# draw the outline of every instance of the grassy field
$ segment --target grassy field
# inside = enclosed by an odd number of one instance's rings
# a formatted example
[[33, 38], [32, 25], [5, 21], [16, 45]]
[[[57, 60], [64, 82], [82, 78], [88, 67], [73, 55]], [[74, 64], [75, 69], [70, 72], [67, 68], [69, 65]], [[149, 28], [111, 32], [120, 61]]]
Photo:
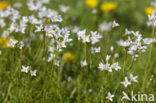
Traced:
[[[36, 3], [31, 0], [1, 0], [0, 3], [0, 70], [0, 103], [134, 103], [156, 103], [153, 100], [156, 93], [156, 41], [155, 24], [156, 13], [154, 14], [156, 6], [151, 5], [152, 0], [73, 0], [36, 0]], [[125, 92], [130, 98], [130, 100], [126, 99], [122, 100]], [[135, 99], [131, 99], [132, 92], [137, 95]], [[154, 20], [149, 19], [147, 15], [153, 15]], [[109, 5], [100, 6], [106, 3], [109, 3]], [[149, 25], [147, 25], [147, 21], [151, 21]], [[146, 96], [142, 97], [143, 94], [147, 94]]]

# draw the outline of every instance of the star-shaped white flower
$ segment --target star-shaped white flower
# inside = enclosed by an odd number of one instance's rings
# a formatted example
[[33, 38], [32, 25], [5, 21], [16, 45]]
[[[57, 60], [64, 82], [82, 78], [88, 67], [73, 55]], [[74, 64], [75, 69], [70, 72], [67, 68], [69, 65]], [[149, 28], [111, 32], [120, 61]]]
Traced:
[[111, 68], [116, 70], [117, 71], [121, 69], [121, 68], [118, 63], [117, 61], [115, 64], [114, 62], [111, 66]]
[[133, 76], [133, 74], [130, 74], [130, 80], [133, 82], [138, 82], [136, 79], [139, 77], [137, 76]]
[[29, 67], [30, 66], [22, 66], [21, 72], [23, 72], [28, 73]]
[[108, 94], [106, 98], [107, 99], [111, 101], [112, 103], [114, 95], [112, 95], [109, 91]]
[[108, 62], [108, 61], [111, 57], [111, 55], [107, 55], [106, 58], [106, 62]]
[[39, 25], [41, 26], [36, 26], [36, 28], [35, 32], [39, 32], [42, 31], [43, 27], [43, 24]]
[[36, 74], [37, 70], [31, 71], [33, 70], [30, 70], [31, 76], [36, 76]]
[[112, 28], [120, 26], [114, 19], [113, 23]]
[[84, 61], [80, 61], [81, 67], [87, 66], [87, 61], [85, 59]]
[[103, 71], [104, 70], [108, 70], [108, 69], [110, 65], [111, 64], [103, 64], [102, 62], [100, 63], [98, 68]]
[[129, 82], [127, 77], [125, 77], [125, 81], [122, 81], [121, 84], [122, 84], [126, 87], [132, 83], [130, 82]]

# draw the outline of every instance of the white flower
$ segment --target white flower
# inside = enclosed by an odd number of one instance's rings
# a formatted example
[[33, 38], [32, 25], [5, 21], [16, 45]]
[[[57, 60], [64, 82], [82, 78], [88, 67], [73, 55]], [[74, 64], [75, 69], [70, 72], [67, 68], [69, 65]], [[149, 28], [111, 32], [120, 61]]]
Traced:
[[131, 31], [132, 34], [138, 38], [142, 36], [139, 31], [133, 32], [135, 31]]
[[126, 47], [130, 46], [130, 42], [128, 41], [119, 40], [118, 42], [117, 40], [117, 44], [121, 46]]
[[150, 81], [152, 81], [154, 76], [153, 74], [150, 79]]
[[116, 71], [121, 69], [121, 68], [118, 64], [118, 62], [114, 63], [111, 65], [111, 68], [116, 70]]
[[91, 32], [91, 37], [90, 37], [92, 45], [93, 44], [94, 44], [100, 41], [99, 39], [101, 39], [103, 37], [95, 31], [96, 32], [91, 31], [90, 34]]
[[30, 70], [31, 76], [36, 76], [36, 74], [37, 70]]
[[122, 84], [126, 87], [132, 83], [130, 82], [129, 82], [127, 77], [125, 77], [125, 81], [122, 81], [121, 84]]
[[56, 66], [60, 66], [60, 61], [56, 60], [55, 59], [54, 63]]
[[112, 27], [112, 22], [107, 22], [106, 21], [102, 22], [99, 26], [99, 30], [102, 32], [107, 31], [111, 31]]
[[95, 49], [95, 53], [100, 53], [101, 49], [101, 47], [96, 47], [98, 48], [93, 48]]
[[96, 14], [97, 12], [96, 8], [95, 10], [94, 8], [92, 11], [93, 14]]
[[148, 45], [152, 43], [153, 41], [153, 39], [151, 38], [144, 38], [143, 40], [144, 44], [147, 44]]
[[15, 3], [14, 3], [13, 7], [19, 8], [22, 7], [22, 4], [19, 2]]
[[8, 47], [10, 47], [14, 48], [15, 46], [18, 42], [17, 40], [11, 39], [10, 40], [9, 44], [8, 42]]
[[18, 32], [18, 24], [15, 22], [13, 22], [9, 25], [11, 26], [7, 29], [11, 32], [15, 32], [13, 31]]
[[130, 80], [133, 82], [139, 82], [135, 79], [139, 78], [137, 76], [133, 76], [133, 74], [130, 74]]
[[112, 26], [113, 28], [116, 27], [120, 26], [114, 19]]
[[106, 58], [107, 63], [108, 61], [111, 57], [111, 55], [107, 55]]
[[90, 42], [90, 35], [86, 35], [88, 36], [84, 36], [83, 39], [82, 37], [83, 43]]
[[86, 30], [85, 29], [81, 31], [80, 30], [77, 34], [78, 38], [78, 40], [82, 40], [83, 43], [90, 42], [90, 35], [86, 35]]
[[74, 27], [72, 30], [72, 33], [76, 33], [81, 29], [79, 27], [75, 26]]
[[87, 66], [87, 61], [85, 59], [84, 61], [80, 61], [81, 67]]
[[67, 81], [70, 82], [72, 78], [70, 77], [72, 76], [68, 76]]
[[91, 53], [94, 53], [92, 54], [96, 53], [100, 53], [101, 51], [101, 47], [99, 47], [95, 48], [91, 47]]
[[119, 56], [118, 52], [117, 54], [116, 52], [114, 55], [115, 58], [118, 58]]
[[103, 71], [104, 70], [108, 70], [108, 69], [110, 65], [111, 64], [103, 64], [102, 62], [100, 63], [98, 68]]
[[62, 15], [55, 15], [51, 17], [51, 21], [54, 22], [62, 22], [63, 20], [61, 16]]
[[60, 11], [63, 11], [61, 12], [66, 13], [69, 9], [69, 7], [64, 5], [60, 5], [59, 7]]
[[21, 72], [23, 72], [28, 73], [29, 67], [30, 66], [22, 66]]
[[22, 40], [18, 45], [19, 49], [22, 49], [24, 46], [24, 44]]
[[148, 15], [148, 20], [147, 25], [152, 27], [156, 27], [156, 11], [154, 10], [152, 14], [153, 15]]
[[35, 15], [30, 15], [32, 16], [28, 16], [30, 17], [28, 18], [30, 23], [32, 24], [36, 24], [41, 25], [42, 24], [42, 20], [38, 20], [38, 19], [33, 16]]
[[53, 53], [50, 53], [50, 56], [47, 61], [48, 62], [52, 61], [55, 56]]
[[43, 24], [39, 25], [41, 26], [36, 26], [37, 30], [36, 28], [35, 32], [39, 32], [42, 31], [43, 27]]
[[78, 31], [77, 36], [78, 36], [78, 40], [79, 40], [83, 37], [85, 36], [86, 32], [85, 28], [84, 30], [80, 31]]
[[90, 93], [94, 92], [93, 91], [93, 89], [91, 88], [87, 91]]
[[112, 52], [114, 51], [114, 47], [112, 45], [110, 48], [111, 53]]
[[[106, 68], [108, 69], [107, 70], [110, 72], [112, 72], [112, 68], [110, 66]], [[107, 67], [109, 64], [106, 64]]]
[[125, 31], [125, 35], [130, 34], [131, 34], [131, 30], [130, 32], [126, 27]]
[[114, 95], [112, 95], [109, 91], [108, 94], [106, 98], [107, 99], [111, 101], [112, 103]]

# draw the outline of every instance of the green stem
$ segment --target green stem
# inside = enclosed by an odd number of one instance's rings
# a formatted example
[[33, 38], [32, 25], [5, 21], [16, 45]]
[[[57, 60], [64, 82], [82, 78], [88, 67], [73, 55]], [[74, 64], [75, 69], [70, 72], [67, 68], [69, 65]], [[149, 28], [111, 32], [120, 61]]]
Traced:
[[9, 84], [11, 85], [9, 85], [7, 94], [3, 103], [8, 103], [7, 100], [8, 102], [8, 97], [10, 93], [10, 91], [12, 87], [12, 83]]
[[[152, 54], [153, 44], [151, 44], [150, 49], [149, 57], [147, 63], [145, 67], [144, 78], [143, 82], [142, 89], [143, 90], [145, 86], [145, 81], [148, 75], [148, 73], [147, 75], [149, 65], [151, 64], [150, 61], [152, 57]], [[154, 38], [155, 30], [153, 27], [152, 32], [152, 38]]]
[[125, 49], [125, 54], [123, 67], [123, 77], [125, 73], [125, 69], [127, 62], [127, 51]]

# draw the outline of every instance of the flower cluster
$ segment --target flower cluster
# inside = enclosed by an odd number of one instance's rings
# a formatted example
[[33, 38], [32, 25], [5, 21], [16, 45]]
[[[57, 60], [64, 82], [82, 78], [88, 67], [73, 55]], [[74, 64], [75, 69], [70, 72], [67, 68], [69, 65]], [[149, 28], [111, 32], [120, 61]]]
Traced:
[[87, 43], [91, 42], [91, 44], [95, 44], [100, 41], [100, 40], [102, 37], [102, 35], [98, 33], [95, 31], [96, 32], [90, 31], [90, 35], [86, 35], [86, 30], [81, 30], [83, 31], [79, 31], [77, 34], [78, 38], [78, 40], [82, 40], [83, 43]]
[[120, 67], [118, 62], [111, 64], [108, 62], [111, 57], [112, 56], [108, 55], [106, 57], [106, 64], [103, 64], [101, 61], [98, 68], [103, 71], [104, 70], [108, 70], [106, 71], [112, 72], [114, 70], [118, 71], [119, 70], [122, 68]]
[[142, 35], [142, 33], [141, 35], [139, 31], [134, 32], [136, 31], [130, 31], [126, 29], [125, 31], [125, 35], [129, 37], [128, 38], [127, 40], [121, 40], [117, 41], [117, 44], [125, 48], [125, 49], [127, 53], [128, 54], [132, 55], [132, 57], [135, 61], [136, 59], [141, 53], [145, 53], [148, 45], [156, 41], [154, 40], [156, 39], [148, 38], [144, 38], [143, 40]]
[[[22, 72], [28, 73], [30, 68], [29, 66], [24, 66], [22, 65], [21, 73]], [[31, 77], [32, 76], [36, 76], [36, 74], [37, 70], [30, 70]]]
[[38, 13], [38, 17], [41, 18], [47, 18], [53, 22], [62, 22], [62, 19], [61, 14], [60, 16], [56, 10], [54, 10], [50, 9], [45, 7], [45, 6], [42, 5], [45, 4], [49, 3], [49, 0], [35, 0], [37, 1], [33, 0], [29, 0], [29, 2], [27, 4], [30, 11], [36, 11]]
[[59, 28], [58, 25], [51, 25], [49, 26], [45, 26], [45, 30], [44, 28], [47, 37], [49, 37], [51, 41], [50, 44], [49, 48], [50, 56], [48, 60], [49, 61], [51, 61], [55, 56], [55, 52], [61, 52], [63, 48], [64, 48], [68, 47], [65, 45], [73, 40], [70, 38], [70, 34], [67, 28]]
[[137, 76], [133, 76], [133, 74], [130, 74], [130, 79], [129, 81], [127, 77], [125, 77], [125, 81], [122, 81], [121, 84], [123, 84], [126, 88], [129, 84], [130, 86], [132, 82], [139, 82], [135, 79], [139, 78]]
[[96, 53], [100, 53], [101, 51], [101, 47], [100, 46], [96, 48], [95, 47], [91, 47], [91, 52], [92, 54]]

